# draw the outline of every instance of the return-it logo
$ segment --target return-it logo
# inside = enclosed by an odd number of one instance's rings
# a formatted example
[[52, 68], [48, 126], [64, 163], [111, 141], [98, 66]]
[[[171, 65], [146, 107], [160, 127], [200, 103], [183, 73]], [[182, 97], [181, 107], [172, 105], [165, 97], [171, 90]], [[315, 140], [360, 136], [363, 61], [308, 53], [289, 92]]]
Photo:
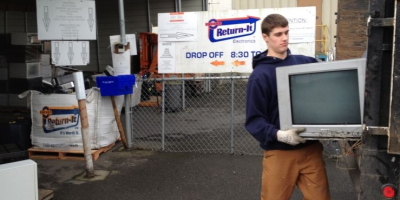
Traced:
[[[42, 116], [43, 122], [42, 127], [43, 125], [43, 132], [48, 133], [65, 129], [68, 129], [74, 127], [78, 128], [77, 126], [79, 122], [79, 111], [78, 107], [74, 106], [68, 107], [52, 107], [44, 106], [40, 112]], [[77, 131], [68, 131], [68, 133], [72, 134], [79, 134], [79, 132]]]
[[239, 18], [217, 19], [211, 19], [208, 23], [204, 24], [209, 27], [208, 31], [209, 35], [209, 40], [212, 42], [217, 42], [231, 39], [238, 38], [254, 34], [256, 30], [256, 22], [261, 19], [259, 17], [247, 16], [248, 17]]

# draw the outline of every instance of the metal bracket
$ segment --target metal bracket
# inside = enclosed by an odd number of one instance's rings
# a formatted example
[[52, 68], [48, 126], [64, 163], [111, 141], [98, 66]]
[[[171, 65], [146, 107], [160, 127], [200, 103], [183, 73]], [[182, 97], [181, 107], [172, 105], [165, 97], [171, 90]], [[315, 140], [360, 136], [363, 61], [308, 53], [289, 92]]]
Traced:
[[364, 130], [368, 131], [371, 135], [383, 135], [388, 136], [389, 134], [389, 127], [372, 126], [366, 126]]
[[376, 27], [393, 27], [395, 23], [395, 22], [394, 18], [371, 18], [371, 16], [368, 20], [368, 28], [367, 33], [369, 37], [371, 34], [371, 28]]
[[368, 27], [387, 27], [394, 26], [394, 18], [370, 18], [369, 20]]

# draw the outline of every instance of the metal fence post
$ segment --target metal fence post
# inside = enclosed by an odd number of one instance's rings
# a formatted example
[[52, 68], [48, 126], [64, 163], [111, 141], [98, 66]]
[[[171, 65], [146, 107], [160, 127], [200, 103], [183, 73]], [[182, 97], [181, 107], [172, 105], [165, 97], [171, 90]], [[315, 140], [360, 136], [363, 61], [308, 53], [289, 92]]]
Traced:
[[[183, 79], [182, 84], [182, 94], [181, 92], [182, 98], [182, 109], [185, 110], [185, 80]], [[182, 75], [182, 79], [183, 77], [184, 78], [184, 72]]]
[[161, 89], [162, 95], [162, 109], [161, 107], [162, 116], [161, 125], [162, 123], [161, 130], [162, 128], [161, 132], [162, 136], [161, 134], [162, 151], [166, 150], [165, 149], [165, 82], [164, 77], [165, 79], [165, 74], [162, 74], [162, 91]]
[[[124, 96], [125, 100], [125, 124], [126, 122], [125, 129], [125, 135], [127, 139], [127, 144], [126, 148], [130, 149], [131, 147], [132, 149], [132, 134], [131, 129], [132, 125], [131, 118], [131, 112], [130, 107], [131, 109], [130, 102], [130, 96], [129, 94]], [[125, 22], [124, 9], [124, 2], [123, 0], [119, 0], [119, 15], [120, 25], [120, 29], [121, 35], [120, 33], [121, 40], [121, 42], [125, 47], [126, 43]], [[130, 64], [129, 67], [130, 69]]]
[[230, 142], [230, 153], [233, 154], [234, 152], [234, 83], [233, 74], [231, 74], [231, 114], [230, 131], [231, 135]]

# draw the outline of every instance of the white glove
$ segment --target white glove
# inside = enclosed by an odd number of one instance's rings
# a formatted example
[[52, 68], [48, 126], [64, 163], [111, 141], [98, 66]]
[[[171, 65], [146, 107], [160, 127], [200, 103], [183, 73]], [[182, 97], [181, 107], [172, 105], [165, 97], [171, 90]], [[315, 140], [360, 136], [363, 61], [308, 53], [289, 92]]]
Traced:
[[306, 141], [306, 140], [298, 135], [300, 133], [305, 131], [307, 129], [303, 128], [298, 128], [296, 129], [292, 129], [285, 131], [281, 131], [280, 129], [277, 133], [277, 140], [281, 142], [289, 144], [294, 146], [300, 143], [305, 143]]

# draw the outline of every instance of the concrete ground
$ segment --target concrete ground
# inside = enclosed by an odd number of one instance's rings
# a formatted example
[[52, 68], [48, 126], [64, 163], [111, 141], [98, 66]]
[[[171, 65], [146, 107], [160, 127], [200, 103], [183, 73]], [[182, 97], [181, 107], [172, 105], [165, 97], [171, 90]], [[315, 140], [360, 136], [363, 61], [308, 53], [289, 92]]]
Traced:
[[[83, 181], [75, 178], [85, 172], [85, 161], [53, 160], [34, 160], [38, 165], [38, 180], [40, 189], [50, 189], [54, 191], [54, 200], [102, 199], [135, 200], [216, 200], [255, 200], [259, 199], [260, 189], [261, 163], [262, 156], [246, 156], [223, 154], [177, 153], [171, 153], [142, 150], [123, 150], [121, 143], [117, 143], [112, 150], [100, 155], [99, 159], [94, 162], [95, 170], [103, 170], [111, 172], [104, 180], [92, 181]], [[340, 168], [334, 158], [326, 158], [326, 161], [332, 199], [349, 200], [357, 199], [347, 171]], [[302, 199], [301, 193], [297, 189], [291, 200], [298, 200]]]

